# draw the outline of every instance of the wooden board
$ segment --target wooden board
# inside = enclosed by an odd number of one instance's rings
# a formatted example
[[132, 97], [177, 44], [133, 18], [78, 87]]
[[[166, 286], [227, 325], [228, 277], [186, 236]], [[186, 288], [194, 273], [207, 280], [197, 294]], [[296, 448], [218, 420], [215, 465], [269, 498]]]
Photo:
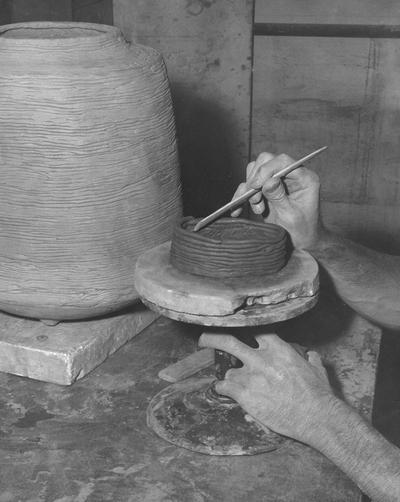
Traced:
[[89, 22], [113, 25], [113, 4], [112, 0], [70, 0], [71, 5], [72, 21]]
[[255, 41], [255, 64], [253, 114], [253, 157], [262, 151], [285, 152], [296, 158], [320, 146], [328, 145], [329, 149], [320, 159], [310, 162], [310, 166], [321, 176], [323, 208], [327, 219], [330, 223], [346, 229], [359, 227], [358, 238], [377, 242], [383, 238], [386, 243], [398, 244], [392, 236], [399, 235], [400, 222], [395, 209], [400, 203], [400, 145], [398, 138], [400, 96], [398, 84], [400, 80], [400, 40], [386, 40], [286, 37], [257, 37]]
[[127, 38], [154, 47], [163, 54], [171, 83], [176, 116], [183, 181], [185, 213], [195, 216], [203, 216], [230, 200], [236, 186], [244, 177], [249, 151], [252, 45], [253, 0], [220, 0], [216, 1], [190, 0], [114, 0], [114, 24], [121, 28]]
[[70, 21], [91, 22], [103, 24], [113, 24], [112, 16], [113, 12], [112, 4], [112, 0], [42, 0], [38, 1], [26, 0], [0, 0], [0, 25], [28, 21]]
[[0, 0], [0, 25], [8, 24], [11, 22], [12, 14], [11, 1], [9, 0]]
[[360, 24], [400, 24], [400, 4], [395, 0], [331, 0], [327, 1], [315, 0], [281, 0], [274, 2], [267, 0], [257, 0], [256, 5], [256, 13], [255, 18], [256, 22], [281, 23], [327, 23]]
[[210, 348], [205, 348], [199, 350], [172, 364], [160, 370], [158, 374], [159, 378], [171, 383], [175, 383], [195, 374], [204, 369], [214, 364], [215, 360], [215, 350]]
[[12, 23], [30, 21], [67, 21], [72, 19], [71, 0], [43, 0], [39, 1], [21, 0], [8, 0], [10, 18], [9, 22]]

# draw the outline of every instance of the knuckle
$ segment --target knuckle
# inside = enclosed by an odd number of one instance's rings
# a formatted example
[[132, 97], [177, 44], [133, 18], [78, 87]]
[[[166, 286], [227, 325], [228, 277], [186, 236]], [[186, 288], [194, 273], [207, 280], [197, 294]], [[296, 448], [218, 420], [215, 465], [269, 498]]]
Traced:
[[305, 178], [311, 183], [319, 186], [320, 182], [320, 178], [319, 178], [318, 174], [311, 170], [307, 168], [302, 168], [302, 173]]
[[286, 165], [287, 164], [289, 164], [293, 162], [293, 159], [288, 155], [284, 153], [278, 155], [279, 162]]
[[259, 346], [259, 347], [263, 345], [269, 345], [270, 341], [274, 339], [272, 338], [278, 336], [274, 333], [263, 333], [255, 336], [255, 340]]
[[215, 382], [215, 389], [218, 393], [223, 394], [229, 389], [229, 382], [226, 380], [221, 380], [223, 381], [219, 381]]
[[323, 367], [323, 363], [321, 358], [319, 354], [315, 351], [314, 351], [310, 350], [312, 351], [307, 351], [307, 359], [310, 363], [310, 364], [319, 366]]
[[255, 166], [255, 161], [250, 162], [247, 166], [246, 171], [246, 175], [248, 178], [251, 174]]
[[276, 201], [284, 199], [286, 197], [286, 193], [284, 188], [281, 182], [278, 179], [277, 183], [275, 180], [273, 183], [266, 183], [263, 187], [263, 192], [266, 197], [270, 200], [274, 200]]
[[221, 335], [223, 336], [228, 350], [230, 349], [234, 351], [236, 350], [240, 350], [240, 343], [234, 336], [230, 335]]
[[216, 382], [215, 386], [215, 390], [220, 394], [225, 395], [229, 397], [235, 398], [235, 388], [229, 381], [224, 380]]
[[256, 204], [252, 203], [251, 205], [252, 207], [252, 211], [256, 214], [262, 214], [265, 210], [265, 206], [263, 202], [261, 202]]
[[245, 183], [241, 183], [237, 188], [236, 190], [233, 198], [235, 198], [241, 195], [245, 192], [247, 188]]
[[274, 159], [274, 155], [268, 152], [263, 152], [258, 155], [257, 160], [256, 159], [257, 164], [267, 162], [270, 160]]
[[263, 185], [262, 190], [264, 193], [268, 193], [276, 191], [281, 185], [281, 183], [279, 179], [273, 178], [269, 178], [271, 179], [266, 180]]
[[262, 194], [263, 193], [259, 192], [258, 193], [254, 195], [249, 199], [251, 204], [257, 204], [261, 202], [262, 200]]
[[283, 348], [285, 349], [289, 348], [289, 344], [281, 339], [277, 334], [270, 334], [272, 335], [268, 335], [269, 343], [270, 346], [272, 350], [276, 350], [279, 351]]
[[267, 336], [269, 336], [269, 340], [274, 343], [275, 343], [279, 342], [278, 343], [282, 342], [282, 340], [276, 333], [272, 333]]
[[206, 346], [207, 342], [207, 334], [204, 333], [199, 337], [198, 344], [201, 348], [202, 347]]
[[234, 380], [236, 372], [238, 371], [233, 368], [230, 368], [225, 374], [224, 380], [227, 381], [231, 380], [230, 381]]

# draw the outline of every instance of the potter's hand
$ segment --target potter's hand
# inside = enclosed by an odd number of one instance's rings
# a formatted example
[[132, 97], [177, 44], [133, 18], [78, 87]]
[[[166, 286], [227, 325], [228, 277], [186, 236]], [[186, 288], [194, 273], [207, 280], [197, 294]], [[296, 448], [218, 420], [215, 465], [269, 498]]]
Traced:
[[262, 425], [276, 432], [307, 443], [310, 439], [309, 435], [320, 429], [324, 421], [319, 415], [321, 409], [325, 413], [337, 398], [332, 393], [325, 370], [317, 353], [312, 351], [308, 352], [308, 361], [299, 354], [294, 348], [274, 334], [260, 335], [255, 338], [260, 348], [253, 349], [230, 335], [221, 335], [203, 334], [199, 340], [199, 347], [211, 347], [228, 352], [244, 362], [242, 368], [228, 370], [223, 381], [217, 382], [216, 387], [217, 392], [235, 399], [247, 413]]
[[278, 433], [291, 437], [308, 444], [322, 453], [338, 466], [348, 476], [373, 500], [384, 502], [400, 501], [400, 450], [390, 443], [367, 423], [355, 410], [333, 395], [325, 371], [316, 352], [308, 352], [308, 361], [298, 354], [296, 350], [275, 335], [261, 335], [256, 338], [260, 348], [253, 349], [229, 335], [202, 334], [198, 344], [203, 347], [211, 347], [228, 352], [241, 360], [245, 366], [238, 369], [230, 369], [226, 374], [225, 380], [217, 383], [216, 390], [220, 393], [229, 396], [238, 402], [246, 412], [262, 425]]
[[[247, 167], [247, 179], [245, 183], [240, 184], [233, 197], [236, 198], [251, 188], [263, 189], [249, 200], [254, 214], [263, 214], [265, 210], [265, 198], [268, 202], [269, 213], [265, 221], [283, 226], [290, 234], [294, 247], [302, 249], [309, 249], [317, 242], [320, 229], [319, 206], [319, 179], [317, 175], [308, 169], [300, 167], [281, 179], [272, 177], [274, 174], [295, 161], [284, 154], [276, 156], [265, 152], [259, 155], [255, 162], [251, 162]], [[242, 209], [238, 208], [231, 213], [233, 217], [240, 215]]]

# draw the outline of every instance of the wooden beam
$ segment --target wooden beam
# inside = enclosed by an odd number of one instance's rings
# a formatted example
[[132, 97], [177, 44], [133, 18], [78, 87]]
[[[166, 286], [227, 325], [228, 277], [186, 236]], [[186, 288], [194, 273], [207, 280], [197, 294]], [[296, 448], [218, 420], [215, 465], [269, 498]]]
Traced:
[[311, 164], [310, 168], [316, 171], [321, 179], [324, 222], [335, 226], [360, 242], [377, 247], [382, 251], [398, 252], [400, 248], [400, 224], [398, 213], [400, 201], [399, 182], [400, 178], [398, 129], [399, 87], [400, 71], [397, 63], [400, 41], [395, 39], [286, 37], [270, 37], [255, 38], [255, 55], [253, 125], [253, 159], [262, 151], [288, 154], [296, 159], [320, 145], [329, 145], [325, 155]]
[[256, 4], [255, 21], [262, 23], [296, 23], [319, 24], [325, 23], [329, 24], [352, 25], [356, 24], [365, 25], [400, 25], [400, 5], [398, 1], [394, 0], [331, 0], [327, 1], [315, 0], [281, 0], [277, 1], [265, 0], [257, 0]]
[[195, 216], [206, 215], [230, 200], [238, 183], [244, 179], [246, 165], [249, 157], [252, 59], [252, 37], [254, 0], [220, 0], [216, 2], [177, 0], [114, 0], [114, 23], [121, 28], [127, 38], [153, 47], [163, 54], [171, 84], [177, 127], [179, 150], [181, 162], [185, 213]]
[[10, 2], [11, 10], [11, 23], [35, 21], [71, 21], [71, 0], [44, 0], [40, 1], [20, 0], [13, 0]]
[[112, 0], [71, 0], [72, 10], [72, 17], [73, 21], [85, 22], [89, 22], [112, 25], [113, 23], [113, 4]]
[[319, 24], [297, 23], [255, 23], [254, 32], [255, 36], [271, 36], [302, 37], [329, 37], [352, 38], [400, 38], [400, 25], [371, 25], [339, 24]]
[[11, 23], [12, 14], [11, 0], [0, 0], [0, 25], [3, 25]]

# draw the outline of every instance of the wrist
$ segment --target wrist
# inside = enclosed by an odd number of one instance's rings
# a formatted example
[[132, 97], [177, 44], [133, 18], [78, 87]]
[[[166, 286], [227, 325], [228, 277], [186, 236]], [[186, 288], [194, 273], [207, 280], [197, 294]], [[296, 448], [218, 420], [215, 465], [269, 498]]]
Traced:
[[315, 231], [312, 239], [306, 249], [306, 250], [312, 254], [318, 254], [323, 252], [333, 244], [337, 241], [337, 236], [326, 228], [322, 223], [319, 223]]
[[367, 425], [364, 421], [353, 408], [337, 397], [332, 395], [325, 402], [320, 404], [318, 411], [314, 414], [312, 427], [307, 438], [307, 444], [319, 451], [329, 458], [333, 459], [343, 455], [343, 450], [345, 450], [352, 434], [358, 429]]
[[347, 414], [349, 407], [341, 400], [332, 394], [328, 394], [321, 399], [316, 404], [309, 419], [304, 425], [304, 430], [302, 436], [299, 440], [326, 454], [326, 450], [336, 443], [335, 438], [336, 433], [335, 430], [338, 421], [342, 422], [343, 416]]

